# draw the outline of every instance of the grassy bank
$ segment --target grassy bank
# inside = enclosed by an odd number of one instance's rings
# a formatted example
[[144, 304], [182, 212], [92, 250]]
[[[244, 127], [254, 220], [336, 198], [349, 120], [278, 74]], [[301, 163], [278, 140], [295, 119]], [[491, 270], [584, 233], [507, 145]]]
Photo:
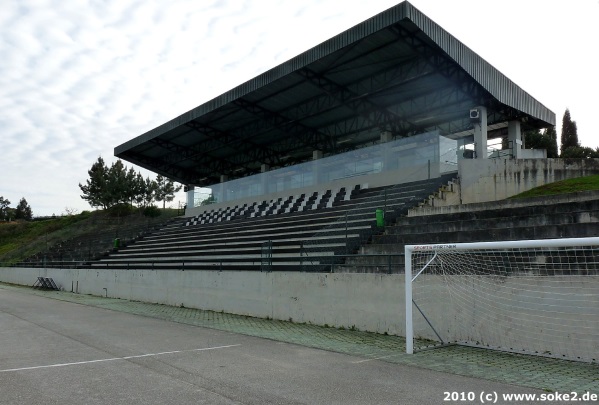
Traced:
[[570, 193], [584, 191], [588, 191], [599, 190], [599, 175], [591, 175], [593, 176], [588, 176], [570, 179], [559, 181], [538, 187], [535, 188], [509, 198], [512, 199], [521, 198], [538, 197]]
[[153, 217], [144, 217], [142, 213], [137, 211], [118, 213], [107, 211], [86, 211], [80, 214], [46, 219], [38, 221], [22, 221], [0, 222], [0, 263], [10, 264], [19, 262], [38, 253], [47, 251], [57, 244], [74, 239], [105, 232], [106, 229], [114, 228], [116, 223], [122, 229], [144, 222], [151, 223], [161, 223], [177, 215], [177, 210], [173, 209], [160, 210], [160, 215]]

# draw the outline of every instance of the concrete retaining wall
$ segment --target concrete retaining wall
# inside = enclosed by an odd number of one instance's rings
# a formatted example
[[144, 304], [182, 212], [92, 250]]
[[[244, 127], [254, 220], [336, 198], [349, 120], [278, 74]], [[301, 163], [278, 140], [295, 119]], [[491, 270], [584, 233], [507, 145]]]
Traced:
[[[361, 330], [401, 335], [405, 333], [404, 274], [380, 274], [330, 273], [203, 271], [54, 269], [20, 268], [0, 268], [0, 281], [23, 285], [32, 285], [38, 276], [52, 277], [63, 290], [95, 295], [232, 313], [252, 316], [349, 328], [355, 327]], [[428, 294], [424, 307], [443, 337], [448, 340], [474, 339], [493, 346], [512, 347], [516, 344], [527, 344], [522, 349], [576, 357], [588, 358], [599, 352], [599, 298], [588, 300], [594, 306], [582, 313], [565, 308], [555, 319], [572, 327], [559, 334], [543, 330], [543, 325], [533, 322], [535, 315], [524, 310], [496, 309], [496, 319], [492, 318], [481, 302], [474, 301], [466, 305], [451, 305], [451, 297], [442, 279], [421, 276], [419, 287], [425, 285], [433, 292]], [[599, 277], [583, 277], [559, 277], [565, 290], [555, 289], [556, 277], [548, 281], [540, 277], [528, 282], [545, 292], [534, 297], [531, 306], [555, 308], [555, 302], [563, 302], [563, 294], [570, 294], [574, 303], [579, 291], [599, 291]], [[509, 297], [521, 290], [511, 283], [520, 283], [519, 279], [498, 281], [492, 290], [504, 291], [498, 296]], [[434, 335], [415, 310], [414, 318], [416, 335], [432, 339]], [[574, 338], [583, 329], [587, 338], [578, 339]], [[466, 325], [474, 326], [466, 335]], [[470, 285], [473, 293], [479, 288], [474, 285]], [[552, 286], [543, 289], [544, 283]]]
[[408, 217], [444, 214], [452, 214], [503, 209], [520, 208], [533, 206], [537, 207], [550, 206], [557, 204], [599, 200], [599, 191], [595, 190], [591, 191], [585, 191], [568, 193], [556, 195], [550, 195], [539, 197], [534, 197], [510, 199], [480, 203], [461, 204], [457, 203], [452, 205], [440, 206], [424, 206], [409, 210]]
[[464, 159], [459, 161], [459, 169], [461, 200], [463, 204], [484, 202], [501, 200], [542, 185], [570, 178], [599, 174], [599, 159]]

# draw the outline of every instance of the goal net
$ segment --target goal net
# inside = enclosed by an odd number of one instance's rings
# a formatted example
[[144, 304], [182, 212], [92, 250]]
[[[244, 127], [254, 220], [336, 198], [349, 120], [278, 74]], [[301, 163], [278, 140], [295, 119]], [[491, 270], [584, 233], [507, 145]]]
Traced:
[[560, 239], [421, 245], [405, 246], [406, 349], [408, 353], [443, 344], [455, 343], [515, 352], [594, 362], [599, 361], [599, 238]]

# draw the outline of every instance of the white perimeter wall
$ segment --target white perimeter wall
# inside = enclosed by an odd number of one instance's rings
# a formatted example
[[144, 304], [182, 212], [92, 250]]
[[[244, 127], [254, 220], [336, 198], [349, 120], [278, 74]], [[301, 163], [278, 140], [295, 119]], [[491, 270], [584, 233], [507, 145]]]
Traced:
[[[413, 284], [413, 298], [429, 319], [443, 339], [450, 341], [463, 341], [510, 351], [521, 351], [589, 361], [599, 361], [599, 276], [519, 276], [509, 277], [420, 275]], [[435, 339], [429, 327], [421, 321], [421, 315], [414, 309], [414, 336]]]
[[[401, 335], [405, 335], [404, 275], [331, 273], [215, 271], [121, 270], [0, 268], [0, 281], [22, 285], [33, 285], [38, 276], [51, 277], [62, 290], [88, 294], [209, 310], [260, 317], [349, 328], [353, 326], [361, 330]], [[535, 314], [529, 311], [518, 310], [514, 312], [497, 309], [495, 318], [474, 301], [465, 305], [451, 307], [451, 297], [442, 280], [429, 275], [426, 283], [431, 292], [424, 303], [425, 310], [445, 340], [478, 339], [482, 336], [491, 336], [485, 343], [499, 346], [523, 344], [527, 350], [585, 358], [595, 357], [599, 350], [599, 299], [589, 300], [595, 307], [579, 311], [565, 308], [562, 322], [565, 329], [558, 334], [545, 330], [536, 323], [526, 321], [535, 319]], [[531, 303], [531, 309], [548, 307], [555, 308], [555, 302], [564, 302], [564, 294], [572, 294], [572, 300], [576, 301], [576, 291], [583, 290], [599, 291], [599, 276], [561, 277], [565, 291], [544, 288], [545, 279], [541, 276], [534, 280], [540, 292]], [[416, 336], [431, 338], [435, 337], [415, 309], [414, 322]], [[511, 285], [503, 280], [497, 286], [498, 296], [508, 298], [519, 290], [517, 285]], [[571, 339], [582, 332], [586, 337]], [[520, 292], [530, 298], [528, 290]], [[589, 319], [589, 313], [598, 315]], [[474, 327], [467, 332], [467, 325]], [[520, 282], [515, 278], [512, 283]], [[476, 289], [473, 285], [473, 297]]]
[[50, 277], [65, 291], [78, 290], [79, 293], [135, 300], [146, 302], [218, 311], [250, 316], [311, 323], [321, 325], [355, 327], [361, 330], [404, 335], [403, 275], [390, 275], [331, 273], [217, 271], [119, 270], [0, 268], [0, 281], [23, 285], [33, 285], [38, 276]]

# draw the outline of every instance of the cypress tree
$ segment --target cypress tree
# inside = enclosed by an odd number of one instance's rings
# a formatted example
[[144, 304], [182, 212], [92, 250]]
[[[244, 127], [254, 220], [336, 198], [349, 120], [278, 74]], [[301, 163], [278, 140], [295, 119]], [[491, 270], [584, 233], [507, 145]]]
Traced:
[[552, 127], [547, 128], [544, 133], [544, 137], [548, 139], [547, 154], [547, 158], [555, 158], [559, 157], [558, 147], [557, 140], [557, 134], [554, 126], [550, 126]]
[[572, 121], [569, 110], [570, 109], [566, 109], [563, 118], [562, 122], [561, 145], [561, 149], [562, 155], [566, 149], [570, 147], [580, 147], [577, 132], [576, 122]]

